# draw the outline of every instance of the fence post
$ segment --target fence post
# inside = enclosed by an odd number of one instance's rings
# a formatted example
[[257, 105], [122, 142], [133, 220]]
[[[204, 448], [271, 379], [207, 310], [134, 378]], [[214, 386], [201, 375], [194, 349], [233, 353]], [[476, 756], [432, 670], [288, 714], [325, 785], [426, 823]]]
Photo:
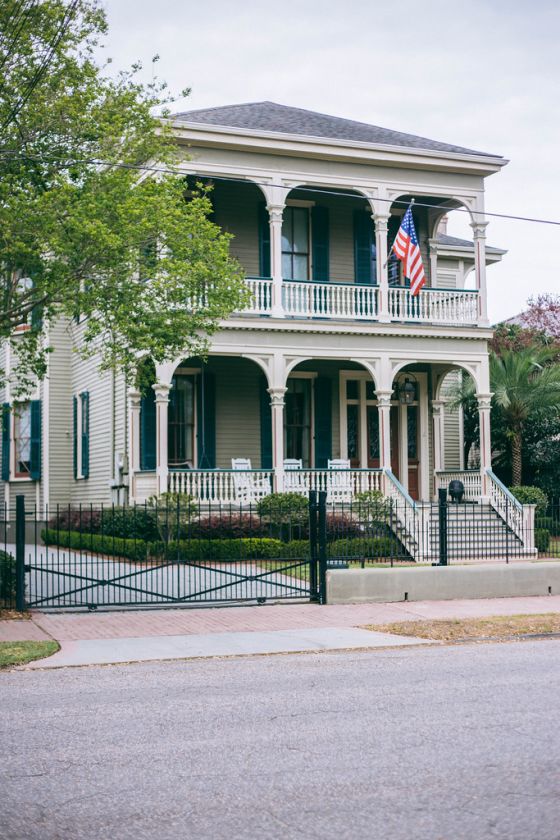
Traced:
[[317, 491], [311, 490], [309, 493], [309, 539], [310, 549], [309, 572], [309, 578], [310, 600], [315, 601], [319, 600], [319, 595], [317, 587], [317, 564], [318, 560], [317, 547]]
[[15, 525], [16, 551], [16, 611], [24, 611], [25, 607], [25, 499], [24, 495], [16, 495], [16, 521]]
[[448, 551], [447, 528], [448, 523], [447, 514], [447, 488], [440, 488], [438, 491], [438, 503], [439, 525], [439, 565], [448, 566]]
[[319, 500], [318, 507], [318, 547], [319, 569], [319, 600], [321, 604], [327, 604], [327, 586], [326, 582], [327, 560], [327, 536], [326, 507], [327, 491], [320, 491], [318, 495]]

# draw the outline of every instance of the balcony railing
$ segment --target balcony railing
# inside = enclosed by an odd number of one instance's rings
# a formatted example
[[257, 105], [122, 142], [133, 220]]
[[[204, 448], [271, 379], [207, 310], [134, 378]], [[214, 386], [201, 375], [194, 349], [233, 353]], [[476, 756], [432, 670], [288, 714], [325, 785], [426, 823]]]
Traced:
[[[282, 285], [281, 312], [285, 317], [367, 321], [379, 321], [379, 287], [370, 285], [308, 282], [285, 280]], [[431, 323], [455, 325], [476, 325], [478, 318], [478, 292], [473, 290], [424, 288], [415, 298], [407, 287], [389, 287], [388, 309], [390, 321], [417, 323]], [[245, 279], [251, 293], [251, 302], [244, 312], [255, 315], [270, 315], [273, 310], [273, 281], [269, 278], [251, 278]]]

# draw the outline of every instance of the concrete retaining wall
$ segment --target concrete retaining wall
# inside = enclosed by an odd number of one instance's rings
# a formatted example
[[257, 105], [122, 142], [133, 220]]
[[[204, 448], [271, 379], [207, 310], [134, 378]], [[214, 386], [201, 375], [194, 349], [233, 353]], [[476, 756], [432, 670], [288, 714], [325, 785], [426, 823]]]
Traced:
[[533, 596], [560, 593], [560, 562], [491, 564], [482, 566], [412, 567], [397, 569], [332, 570], [327, 572], [327, 602], [333, 604], [430, 600], [467, 599], [500, 597]]

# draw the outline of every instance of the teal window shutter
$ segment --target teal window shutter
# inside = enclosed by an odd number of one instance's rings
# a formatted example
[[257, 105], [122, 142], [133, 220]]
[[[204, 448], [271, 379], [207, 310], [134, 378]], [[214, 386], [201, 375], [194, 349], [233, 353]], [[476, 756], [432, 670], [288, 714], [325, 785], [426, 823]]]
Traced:
[[315, 428], [315, 468], [323, 469], [327, 467], [327, 461], [331, 458], [332, 448], [332, 413], [331, 380], [327, 377], [317, 377], [314, 381], [314, 406]]
[[198, 469], [214, 469], [216, 464], [216, 427], [215, 404], [215, 375], [204, 369], [198, 379], [197, 410], [197, 437]]
[[329, 212], [326, 207], [316, 206], [312, 208], [311, 220], [312, 234], [313, 280], [319, 282], [329, 282]]
[[89, 475], [89, 392], [83, 392], [81, 396], [81, 474], [82, 478], [87, 479]]
[[73, 432], [72, 436], [73, 444], [73, 475], [74, 479], [77, 479], [78, 473], [78, 448], [77, 444], [78, 426], [77, 428], [78, 420], [78, 401], [76, 395], [73, 398]]
[[141, 399], [140, 422], [140, 470], [156, 470], [156, 412], [155, 393], [152, 387], [148, 387], [146, 392]]
[[31, 427], [30, 442], [30, 476], [32, 480], [40, 480], [41, 476], [41, 400], [32, 400], [30, 403], [30, 423]]
[[10, 403], [4, 403], [2, 407], [2, 481], [10, 481]]
[[370, 284], [375, 282], [375, 277], [373, 253], [373, 224], [371, 218], [371, 214], [360, 209], [355, 209], [353, 216], [354, 238], [354, 258], [355, 282], [361, 284]]
[[267, 278], [271, 276], [271, 251], [270, 232], [269, 215], [264, 202], [260, 202], [258, 209], [259, 254], [259, 275]]
[[268, 391], [268, 382], [264, 374], [260, 379], [260, 424], [261, 446], [261, 469], [272, 469], [273, 463], [272, 454], [272, 418], [270, 398]]

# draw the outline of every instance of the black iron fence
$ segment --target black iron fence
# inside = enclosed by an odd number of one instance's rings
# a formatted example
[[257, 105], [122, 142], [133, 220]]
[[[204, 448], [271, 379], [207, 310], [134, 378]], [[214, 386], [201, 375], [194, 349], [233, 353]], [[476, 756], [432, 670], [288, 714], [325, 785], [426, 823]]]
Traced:
[[0, 523], [0, 607], [16, 609], [27, 607], [57, 608], [194, 604], [253, 601], [259, 603], [287, 599], [326, 600], [326, 576], [329, 569], [482, 562], [509, 562], [540, 557], [560, 558], [560, 502], [555, 501], [535, 517], [534, 526], [520, 519], [514, 527], [489, 505], [452, 503], [445, 500], [411, 506], [373, 492], [344, 503], [330, 504], [326, 493], [311, 493], [308, 498], [291, 493], [267, 497], [255, 506], [208, 507], [181, 495], [169, 496], [157, 503], [125, 507], [109, 506], [57, 507], [42, 518], [33, 510], [24, 510], [23, 497], [18, 497], [17, 510], [3, 513]]

